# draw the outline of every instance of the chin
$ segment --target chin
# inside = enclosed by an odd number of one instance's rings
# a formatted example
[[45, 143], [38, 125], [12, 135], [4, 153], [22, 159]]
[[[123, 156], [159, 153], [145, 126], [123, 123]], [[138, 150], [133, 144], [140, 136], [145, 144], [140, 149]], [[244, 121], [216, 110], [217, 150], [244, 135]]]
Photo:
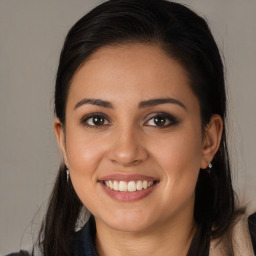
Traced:
[[131, 211], [127, 213], [121, 212], [114, 214], [109, 215], [109, 217], [105, 215], [101, 222], [103, 222], [109, 227], [115, 230], [121, 231], [124, 232], [142, 232], [148, 229], [154, 225], [155, 219], [143, 213], [143, 211], [137, 212], [132, 213]]
[[134, 223], [134, 221], [123, 223], [122, 221], [118, 222], [115, 221], [114, 223], [109, 223], [108, 226], [118, 231], [125, 232], [130, 232], [135, 233], [142, 232], [148, 229], [150, 225], [147, 225], [145, 222], [144, 224], [140, 223]]

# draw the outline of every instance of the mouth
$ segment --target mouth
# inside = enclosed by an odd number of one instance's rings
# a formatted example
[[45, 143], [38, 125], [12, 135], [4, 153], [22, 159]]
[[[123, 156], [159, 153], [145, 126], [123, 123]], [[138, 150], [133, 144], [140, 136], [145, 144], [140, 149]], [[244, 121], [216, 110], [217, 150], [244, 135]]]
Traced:
[[102, 180], [103, 185], [112, 190], [122, 192], [130, 192], [141, 191], [153, 186], [156, 185], [158, 181], [154, 181], [150, 180], [151, 181], [145, 180], [135, 180], [127, 181], [119, 180], [121, 181], [115, 180], [104, 180], [103, 182]]
[[105, 176], [99, 180], [100, 183], [103, 189], [106, 193], [108, 195], [112, 198], [119, 201], [134, 201], [139, 200], [151, 194], [160, 182], [160, 180], [152, 177], [141, 175], [135, 175], [137, 174], [131, 175], [115, 174], [113, 175]]

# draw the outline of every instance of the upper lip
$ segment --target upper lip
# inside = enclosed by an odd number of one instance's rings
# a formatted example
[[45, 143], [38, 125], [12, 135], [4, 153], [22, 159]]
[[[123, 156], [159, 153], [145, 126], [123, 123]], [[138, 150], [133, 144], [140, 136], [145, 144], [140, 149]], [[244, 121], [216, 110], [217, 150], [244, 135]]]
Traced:
[[100, 178], [99, 177], [99, 181], [106, 181], [110, 180], [123, 181], [134, 181], [141, 180], [154, 181], [158, 180], [157, 178], [150, 176], [138, 174], [111, 174], [109, 175], [104, 176]]

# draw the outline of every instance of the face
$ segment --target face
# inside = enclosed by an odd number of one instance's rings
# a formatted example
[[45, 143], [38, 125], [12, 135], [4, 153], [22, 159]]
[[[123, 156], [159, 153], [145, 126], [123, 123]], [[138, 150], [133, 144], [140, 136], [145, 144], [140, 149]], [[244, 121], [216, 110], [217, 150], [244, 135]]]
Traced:
[[135, 44], [124, 46], [111, 46], [102, 48], [92, 55], [74, 75], [67, 99], [65, 129], [56, 119], [55, 128], [57, 137], [64, 156], [65, 163], [69, 169], [72, 182], [75, 190], [80, 199], [95, 217], [96, 221], [114, 229], [128, 231], [142, 231], [189, 217], [193, 218], [194, 196], [195, 188], [200, 167], [206, 169], [206, 140], [202, 134], [199, 103], [196, 97], [191, 90], [185, 70], [174, 60], [167, 55], [159, 46]]

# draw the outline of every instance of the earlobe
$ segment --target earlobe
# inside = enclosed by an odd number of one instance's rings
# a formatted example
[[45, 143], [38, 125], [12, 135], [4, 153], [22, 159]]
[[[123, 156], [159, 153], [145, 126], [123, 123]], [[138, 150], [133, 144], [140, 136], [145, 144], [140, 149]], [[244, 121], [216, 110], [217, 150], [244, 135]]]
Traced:
[[221, 140], [223, 128], [223, 123], [222, 119], [219, 115], [215, 114], [214, 114], [205, 128], [203, 146], [202, 158], [201, 163], [201, 169], [206, 169], [214, 157], [219, 148]]
[[57, 142], [60, 148], [66, 165], [68, 166], [66, 155], [65, 137], [65, 134], [63, 125], [60, 121], [59, 118], [56, 118], [54, 122], [54, 129]]

